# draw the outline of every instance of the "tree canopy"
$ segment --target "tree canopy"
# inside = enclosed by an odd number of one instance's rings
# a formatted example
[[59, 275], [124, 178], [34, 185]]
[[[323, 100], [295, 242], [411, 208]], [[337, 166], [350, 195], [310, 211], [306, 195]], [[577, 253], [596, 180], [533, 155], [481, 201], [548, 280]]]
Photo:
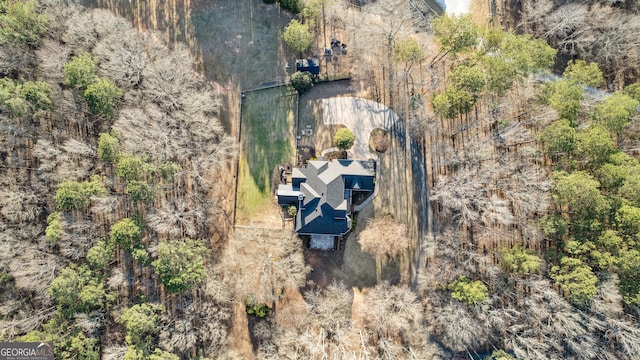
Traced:
[[291, 85], [300, 95], [310, 90], [313, 85], [313, 82], [310, 74], [307, 72], [296, 71], [291, 77]]
[[488, 290], [486, 286], [482, 281], [478, 280], [473, 281], [464, 276], [461, 276], [457, 279], [448, 285], [447, 289], [451, 290], [451, 297], [465, 303], [470, 306], [477, 305], [485, 301], [488, 297]]
[[612, 132], [617, 134], [621, 133], [630, 122], [632, 117], [636, 115], [638, 111], [639, 101], [623, 93], [618, 92], [606, 97], [603, 101], [598, 103], [594, 108], [593, 117], [594, 122], [602, 126]]
[[150, 354], [154, 348], [154, 339], [157, 334], [158, 324], [158, 313], [164, 310], [164, 306], [157, 304], [144, 303], [131, 306], [130, 308], [126, 309], [119, 320], [125, 325], [126, 331], [126, 343], [134, 348], [134, 353], [138, 351], [145, 355]]
[[99, 158], [103, 161], [108, 163], [112, 163], [117, 161], [119, 154], [119, 141], [117, 137], [109, 133], [101, 133], [98, 139], [98, 146], [97, 153]]
[[97, 60], [88, 53], [86, 52], [79, 55], [74, 56], [68, 63], [64, 65], [65, 79], [65, 84], [71, 86], [82, 89], [85, 89], [96, 80]]
[[205, 275], [204, 258], [207, 251], [203, 241], [186, 238], [181, 240], [161, 241], [158, 245], [158, 257], [152, 264], [159, 276], [161, 282], [170, 293], [182, 293], [201, 283]]
[[514, 246], [513, 248], [501, 250], [501, 265], [503, 269], [509, 273], [518, 274], [528, 274], [537, 272], [540, 268], [541, 263], [541, 259], [532, 252], [527, 250], [521, 246]]
[[406, 38], [395, 42], [393, 48], [393, 56], [394, 60], [415, 63], [419, 63], [425, 56], [424, 52], [420, 46], [415, 38], [411, 37]]
[[111, 243], [120, 245], [124, 250], [133, 250], [139, 243], [142, 237], [142, 232], [140, 228], [132, 218], [126, 218], [119, 221], [112, 226], [109, 235]]
[[70, 317], [77, 312], [86, 312], [102, 308], [106, 300], [106, 294], [104, 288], [104, 284], [96, 277], [91, 272], [86, 266], [80, 266], [70, 265], [62, 270], [51, 283], [49, 292], [61, 311], [68, 317]]
[[469, 15], [463, 16], [453, 16], [446, 15], [435, 18], [432, 22], [432, 27], [435, 36], [440, 45], [440, 51], [439, 55], [443, 56], [449, 53], [456, 54], [462, 51], [470, 49], [477, 44], [479, 35], [479, 30]]
[[114, 114], [114, 110], [124, 93], [113, 81], [107, 78], [100, 78], [87, 86], [84, 92], [84, 97], [87, 102], [92, 113], [96, 115], [100, 115], [111, 118]]
[[298, 53], [302, 53], [310, 49], [314, 41], [315, 37], [310, 31], [308, 25], [300, 22], [298, 20], [292, 19], [290, 23], [286, 26], [283, 34], [283, 38], [286, 43], [294, 50]]
[[591, 267], [585, 264], [579, 259], [568, 257], [563, 257], [560, 262], [560, 266], [554, 266], [551, 272], [551, 276], [562, 289], [564, 291], [569, 294], [570, 301], [579, 306], [585, 307], [589, 305], [592, 299], [597, 294], [597, 278], [593, 272]]
[[562, 75], [571, 81], [584, 86], [594, 87], [597, 88], [602, 86], [604, 82], [603, 75], [597, 63], [592, 62], [588, 63], [583, 60], [580, 59], [576, 60], [570, 60]]
[[58, 209], [70, 211], [71, 210], [84, 210], [88, 206], [90, 197], [93, 196], [103, 196], [107, 193], [101, 178], [98, 176], [93, 176], [91, 181], [80, 182], [68, 180], [63, 182], [58, 185], [54, 198], [56, 202]]
[[558, 158], [563, 155], [571, 154], [576, 148], [577, 144], [577, 132], [575, 128], [571, 126], [571, 121], [564, 119], [560, 119], [543, 129], [538, 135], [538, 139], [542, 144], [546, 154], [553, 158]]
[[35, 0], [23, 1], [20, 0], [16, 1], [4, 1], [0, 9], [0, 40], [7, 41], [30, 46], [35, 47], [39, 45], [41, 41], [41, 35], [46, 31], [48, 22], [46, 16], [38, 13], [37, 8], [37, 3]]

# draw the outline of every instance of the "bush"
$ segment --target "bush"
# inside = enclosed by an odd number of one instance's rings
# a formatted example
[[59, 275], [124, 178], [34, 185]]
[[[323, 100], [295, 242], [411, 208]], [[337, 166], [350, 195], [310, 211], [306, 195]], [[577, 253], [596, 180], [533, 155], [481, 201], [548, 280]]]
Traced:
[[338, 130], [334, 136], [334, 140], [337, 147], [342, 150], [346, 150], [350, 149], [353, 145], [355, 141], [355, 137], [354, 133], [350, 130], [346, 128], [341, 128], [343, 129]]
[[288, 11], [294, 14], [296, 14], [300, 12], [301, 8], [300, 0], [280, 0], [280, 5], [283, 9]]
[[295, 217], [297, 213], [297, 209], [296, 206], [292, 205], [288, 207], [287, 212], [290, 217]]
[[269, 312], [269, 307], [265, 304], [259, 304], [255, 305], [251, 304], [247, 304], [246, 306], [246, 310], [247, 314], [261, 318], [268, 316]]
[[295, 72], [291, 77], [291, 84], [294, 89], [300, 94], [304, 93], [311, 89], [312, 85], [312, 79], [309, 73], [305, 72]]

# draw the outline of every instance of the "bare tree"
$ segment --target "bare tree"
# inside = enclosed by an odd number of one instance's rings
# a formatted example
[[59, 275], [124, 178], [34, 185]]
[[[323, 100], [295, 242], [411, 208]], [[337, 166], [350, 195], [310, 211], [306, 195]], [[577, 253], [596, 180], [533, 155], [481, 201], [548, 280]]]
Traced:
[[427, 333], [422, 324], [424, 310], [416, 296], [408, 286], [391, 286], [387, 284], [382, 284], [365, 292], [364, 301], [354, 304], [354, 312], [353, 316], [361, 318], [362, 330], [368, 335], [366, 339], [376, 350], [381, 357], [390, 359], [407, 357], [412, 358], [434, 358], [436, 347], [427, 343]]
[[485, 164], [463, 168], [452, 176], [442, 176], [433, 191], [432, 199], [442, 204], [459, 223], [467, 225], [478, 224], [488, 225], [495, 224], [509, 225], [515, 222], [526, 222], [529, 214], [545, 211], [548, 205], [548, 197], [547, 192], [550, 187], [550, 183], [543, 172], [527, 165], [526, 157], [505, 156], [492, 159]]
[[38, 204], [39, 200], [36, 194], [18, 191], [19, 192], [8, 191], [0, 191], [0, 215], [2, 215], [6, 221], [17, 224], [24, 223], [33, 222], [37, 219], [41, 212], [41, 208]]
[[191, 299], [183, 299], [178, 309], [178, 313], [172, 316], [168, 313], [163, 313], [160, 319], [161, 324], [160, 335], [160, 346], [174, 353], [186, 356], [195, 354], [198, 346], [202, 346], [209, 357], [217, 358], [226, 353], [227, 345], [227, 330], [226, 321], [230, 316], [228, 308], [209, 301], [202, 302]]
[[66, 31], [62, 37], [63, 40], [72, 47], [76, 49], [79, 53], [83, 51], [91, 51], [97, 43], [99, 39], [105, 38], [111, 34], [118, 33], [131, 28], [131, 26], [126, 19], [117, 16], [108, 10], [102, 9], [92, 9], [79, 12], [75, 14], [71, 14], [66, 23]]
[[125, 345], [114, 345], [106, 347], [105, 347], [102, 352], [102, 357], [106, 360], [115, 360], [122, 359], [124, 358], [126, 353], [127, 353], [127, 346]]
[[70, 57], [70, 51], [68, 47], [53, 39], [47, 38], [43, 40], [43, 41], [40, 47], [36, 50], [36, 54], [39, 66], [42, 71], [43, 76], [52, 83], [63, 83], [64, 77], [63, 66], [66, 64]]
[[455, 301], [440, 299], [440, 301], [449, 304], [435, 305], [432, 307], [433, 311], [432, 331], [446, 347], [458, 352], [464, 352], [479, 348], [487, 343], [489, 331], [485, 325], [486, 323], [482, 309], [469, 307], [464, 303]]
[[304, 264], [300, 239], [288, 230], [258, 229], [238, 228], [229, 242], [223, 256], [222, 263], [226, 280], [230, 283], [238, 299], [245, 299], [254, 304], [264, 303], [273, 304], [284, 289], [297, 289], [305, 283], [306, 276], [311, 269]]
[[126, 88], [130, 88], [140, 83], [142, 79], [142, 71], [146, 65], [147, 55], [144, 49], [144, 42], [141, 34], [137, 31], [129, 27], [100, 39], [95, 48], [93, 53], [99, 58], [99, 68], [106, 76], [115, 81], [117, 85]]
[[358, 241], [363, 250], [375, 256], [376, 260], [376, 268], [377, 282], [381, 284], [381, 277], [382, 267], [388, 258], [393, 258], [399, 255], [405, 256], [410, 242], [406, 232], [406, 225], [395, 222], [393, 215], [388, 214], [381, 218], [368, 220], [367, 227], [359, 234]]

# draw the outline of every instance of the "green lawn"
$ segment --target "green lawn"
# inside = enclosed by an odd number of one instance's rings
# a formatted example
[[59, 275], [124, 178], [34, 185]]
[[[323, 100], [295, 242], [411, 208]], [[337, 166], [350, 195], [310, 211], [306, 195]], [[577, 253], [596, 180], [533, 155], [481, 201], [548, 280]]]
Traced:
[[272, 211], [269, 206], [273, 198], [273, 191], [275, 187], [273, 183], [278, 164], [293, 161], [295, 146], [294, 125], [295, 119], [296, 95], [287, 86], [276, 88], [247, 92], [243, 101], [241, 118], [241, 148], [238, 185], [236, 222], [240, 224], [259, 216], [264, 211]]

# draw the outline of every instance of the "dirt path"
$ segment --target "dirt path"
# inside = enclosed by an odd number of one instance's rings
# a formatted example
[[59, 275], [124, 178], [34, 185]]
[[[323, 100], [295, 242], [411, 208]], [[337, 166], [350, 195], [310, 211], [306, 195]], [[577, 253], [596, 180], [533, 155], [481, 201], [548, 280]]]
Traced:
[[245, 305], [243, 301], [237, 299], [233, 301], [232, 327], [230, 339], [232, 339], [231, 346], [233, 350], [232, 358], [236, 358], [250, 360], [255, 359], [255, 356], [253, 352], [253, 346], [250, 337], [248, 327], [248, 322]]

